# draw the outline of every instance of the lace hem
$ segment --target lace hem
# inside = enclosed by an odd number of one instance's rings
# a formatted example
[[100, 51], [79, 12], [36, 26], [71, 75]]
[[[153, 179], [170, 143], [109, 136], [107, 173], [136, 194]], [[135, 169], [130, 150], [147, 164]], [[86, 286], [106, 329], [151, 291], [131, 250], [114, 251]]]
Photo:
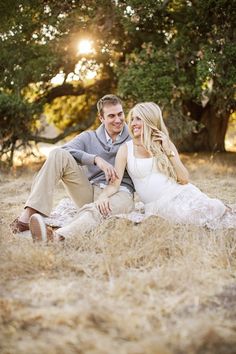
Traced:
[[[194, 224], [212, 229], [221, 229], [236, 228], [236, 204], [226, 206], [220, 201], [216, 199], [207, 198], [207, 203], [203, 204], [201, 199], [201, 207], [199, 207], [199, 202], [196, 198], [191, 200], [191, 204], [186, 196], [177, 195], [174, 203], [169, 201], [166, 205], [159, 205], [156, 203], [150, 203], [144, 206], [142, 202], [135, 203], [135, 210], [127, 214], [119, 214], [115, 217], [125, 218], [135, 223], [139, 223], [150, 216], [156, 215], [169, 221], [181, 224]], [[45, 218], [46, 224], [57, 228], [66, 226], [74, 219], [79, 212], [74, 203], [68, 198], [63, 198], [60, 202], [50, 215], [51, 216]], [[215, 202], [217, 201], [217, 205], [220, 207], [217, 211], [217, 213], [209, 213], [209, 199], [214, 205], [213, 211], [216, 206]], [[188, 203], [186, 206], [186, 200]]]

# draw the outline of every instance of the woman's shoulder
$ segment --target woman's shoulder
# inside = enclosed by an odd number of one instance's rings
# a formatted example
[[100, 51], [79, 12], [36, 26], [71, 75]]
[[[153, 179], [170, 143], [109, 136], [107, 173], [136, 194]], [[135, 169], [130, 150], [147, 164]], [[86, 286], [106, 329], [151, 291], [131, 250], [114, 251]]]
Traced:
[[123, 153], [127, 153], [128, 149], [128, 145], [129, 147], [128, 142], [126, 142], [120, 146], [118, 151]]
[[124, 143], [119, 149], [119, 155], [121, 155], [127, 159], [127, 160], [131, 160], [133, 157], [133, 140], [129, 140], [129, 141]]
[[127, 146], [128, 150], [133, 147], [133, 140], [132, 139], [128, 141], [124, 144]]
[[118, 161], [122, 160], [126, 160], [127, 159], [128, 151], [127, 143], [125, 143], [120, 146], [116, 156], [116, 160]]

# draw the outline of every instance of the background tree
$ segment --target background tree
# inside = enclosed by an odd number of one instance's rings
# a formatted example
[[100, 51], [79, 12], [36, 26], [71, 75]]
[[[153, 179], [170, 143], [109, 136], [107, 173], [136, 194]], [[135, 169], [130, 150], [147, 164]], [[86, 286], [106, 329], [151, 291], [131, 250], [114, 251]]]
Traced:
[[147, 100], [153, 100], [162, 104], [166, 109], [171, 118], [169, 124], [175, 134], [175, 139], [181, 148], [188, 151], [224, 151], [224, 141], [230, 115], [235, 109], [235, 92], [236, 70], [235, 66], [236, 50], [236, 34], [234, 26], [236, 18], [236, 2], [224, 0], [196, 1], [148, 1], [133, 0], [122, 2], [122, 11], [126, 10], [125, 25], [129, 34], [130, 41], [135, 40], [135, 49], [126, 54], [124, 64], [118, 65], [119, 83], [119, 90], [123, 97], [134, 101]]
[[[140, 100], [153, 100], [163, 105], [168, 124], [173, 131], [178, 146], [187, 151], [206, 150], [224, 150], [224, 139], [230, 114], [235, 108], [235, 71], [234, 60], [236, 54], [234, 25], [235, 19], [235, 1], [220, 0], [216, 1], [164, 0], [136, 0], [122, 1], [102, 0], [98, 2], [91, 0], [71, 1], [23, 0], [7, 2], [0, 0], [1, 17], [0, 30], [0, 128], [1, 156], [8, 152], [11, 160], [15, 149], [33, 140], [40, 141], [55, 142], [74, 132], [79, 132], [92, 126], [96, 120], [95, 105], [98, 98], [109, 92], [118, 93], [124, 97], [128, 106]], [[64, 131], [53, 139], [47, 139], [40, 136], [39, 120], [42, 114], [46, 114], [53, 123]], [[85, 55], [78, 52], [78, 42], [85, 38], [93, 41], [93, 50]], [[96, 77], [88, 80], [87, 75], [88, 70], [96, 72]], [[61, 81], [56, 83], [52, 80], [60, 73]]]
[[[105, 45], [107, 36], [113, 37], [112, 33], [113, 29], [111, 1], [101, 1], [101, 10], [97, 11], [95, 1], [61, 1], [63, 2], [36, 0], [31, 1], [23, 0], [21, 1], [10, 1], [7, 5], [2, 0], [0, 3], [3, 16], [0, 27], [0, 127], [1, 156], [10, 152], [9, 156], [11, 161], [15, 149], [33, 140], [37, 142], [42, 141], [54, 143], [72, 133], [87, 129], [93, 124], [96, 118], [95, 103], [103, 94], [114, 91], [115, 85], [110, 66], [109, 49]], [[47, 139], [39, 136], [38, 122], [45, 111], [54, 111], [57, 104], [62, 106], [61, 112], [67, 108], [67, 118], [63, 117], [63, 122], [57, 123], [60, 116], [51, 119], [66, 130], [53, 139]], [[94, 39], [95, 52], [88, 55], [84, 59], [83, 54], [79, 54], [77, 48], [79, 40], [85, 37]], [[85, 80], [86, 71], [93, 69], [96, 65], [97, 73], [96, 80]], [[59, 84], [55, 84], [51, 81], [58, 73], [62, 73], [63, 79]], [[79, 98], [77, 111], [71, 103], [74, 96]], [[78, 73], [76, 70], [78, 63], [83, 64]], [[48, 105], [55, 105], [50, 110]], [[27, 106], [27, 115], [24, 113]], [[102, 32], [106, 31], [105, 37]], [[60, 98], [60, 103], [56, 102]]]

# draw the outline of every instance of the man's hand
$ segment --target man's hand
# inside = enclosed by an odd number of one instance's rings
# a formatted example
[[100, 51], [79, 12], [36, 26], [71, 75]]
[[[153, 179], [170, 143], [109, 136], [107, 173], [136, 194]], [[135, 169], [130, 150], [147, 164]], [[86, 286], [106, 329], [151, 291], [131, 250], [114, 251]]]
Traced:
[[119, 178], [115, 169], [113, 166], [100, 157], [98, 156], [96, 156], [94, 161], [95, 163], [105, 174], [106, 181], [109, 182], [113, 183], [117, 178]]
[[112, 209], [111, 208], [110, 203], [108, 198], [104, 198], [100, 200], [98, 199], [96, 202], [96, 204], [98, 208], [100, 213], [101, 213], [103, 217], [108, 217], [111, 213]]

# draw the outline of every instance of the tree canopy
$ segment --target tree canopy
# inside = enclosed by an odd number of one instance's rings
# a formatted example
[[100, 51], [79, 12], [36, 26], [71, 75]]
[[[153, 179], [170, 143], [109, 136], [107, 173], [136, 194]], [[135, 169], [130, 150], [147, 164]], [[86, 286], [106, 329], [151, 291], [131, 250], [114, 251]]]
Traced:
[[[186, 151], [224, 151], [224, 140], [230, 115], [235, 109], [235, 81], [236, 33], [234, 29], [236, 2], [227, 0], [139, 0], [121, 1], [103, 0], [98, 2], [91, 0], [71, 1], [23, 0], [6, 2], [1, 0], [0, 47], [0, 129], [1, 156], [8, 152], [11, 160], [15, 149], [31, 141], [46, 141], [40, 135], [39, 119], [43, 114], [64, 132], [50, 141], [54, 142], [73, 132], [79, 132], [92, 126], [96, 120], [95, 108], [96, 100], [106, 93], [117, 93], [125, 100], [127, 107], [139, 101], [154, 101], [163, 107], [168, 126], [179, 148]], [[83, 39], [91, 40], [93, 44], [91, 52], [83, 53], [78, 52], [78, 42]], [[52, 81], [60, 74], [60, 82]], [[88, 77], [90, 72], [97, 74], [93, 77]]]

